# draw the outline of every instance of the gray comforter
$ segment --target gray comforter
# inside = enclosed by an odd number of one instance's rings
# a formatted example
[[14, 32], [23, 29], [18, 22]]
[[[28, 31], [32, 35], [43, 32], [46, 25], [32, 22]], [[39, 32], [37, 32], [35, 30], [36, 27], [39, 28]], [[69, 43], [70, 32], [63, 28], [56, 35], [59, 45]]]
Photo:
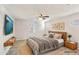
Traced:
[[45, 38], [41, 39], [34, 37], [32, 37], [27, 40], [27, 44], [32, 48], [33, 54], [38, 55], [36, 54], [41, 54], [50, 50], [58, 48], [58, 41], [53, 39], [46, 38], [44, 39]]

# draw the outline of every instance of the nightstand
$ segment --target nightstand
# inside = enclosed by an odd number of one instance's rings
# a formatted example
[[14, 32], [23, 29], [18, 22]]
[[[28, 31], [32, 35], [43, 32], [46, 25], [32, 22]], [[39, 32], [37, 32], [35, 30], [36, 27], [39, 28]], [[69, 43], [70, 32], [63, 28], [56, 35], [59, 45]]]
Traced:
[[77, 42], [67, 41], [65, 43], [65, 47], [66, 47], [73, 50], [77, 49]]

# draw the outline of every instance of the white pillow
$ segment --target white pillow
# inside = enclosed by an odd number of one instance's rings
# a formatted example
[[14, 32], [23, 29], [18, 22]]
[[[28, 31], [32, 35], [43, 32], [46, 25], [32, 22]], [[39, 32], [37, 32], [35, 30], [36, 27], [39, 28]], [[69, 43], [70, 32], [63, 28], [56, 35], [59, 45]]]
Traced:
[[61, 39], [62, 38], [62, 34], [55, 33], [54, 38], [57, 39]]

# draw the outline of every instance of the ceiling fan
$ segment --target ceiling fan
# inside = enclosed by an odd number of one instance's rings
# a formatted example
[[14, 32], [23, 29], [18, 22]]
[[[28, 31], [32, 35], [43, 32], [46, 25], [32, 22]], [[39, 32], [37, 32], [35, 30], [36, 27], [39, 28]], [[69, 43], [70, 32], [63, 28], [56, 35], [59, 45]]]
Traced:
[[44, 21], [46, 18], [49, 18], [49, 16], [43, 16], [41, 13], [39, 17], [40, 19], [41, 17]]

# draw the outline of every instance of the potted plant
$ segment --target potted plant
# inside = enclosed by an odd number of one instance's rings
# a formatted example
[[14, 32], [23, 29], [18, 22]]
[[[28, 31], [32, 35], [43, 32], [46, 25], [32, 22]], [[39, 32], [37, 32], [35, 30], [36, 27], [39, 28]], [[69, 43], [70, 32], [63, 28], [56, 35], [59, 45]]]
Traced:
[[73, 36], [72, 35], [68, 35], [69, 41], [72, 41], [69, 39]]

